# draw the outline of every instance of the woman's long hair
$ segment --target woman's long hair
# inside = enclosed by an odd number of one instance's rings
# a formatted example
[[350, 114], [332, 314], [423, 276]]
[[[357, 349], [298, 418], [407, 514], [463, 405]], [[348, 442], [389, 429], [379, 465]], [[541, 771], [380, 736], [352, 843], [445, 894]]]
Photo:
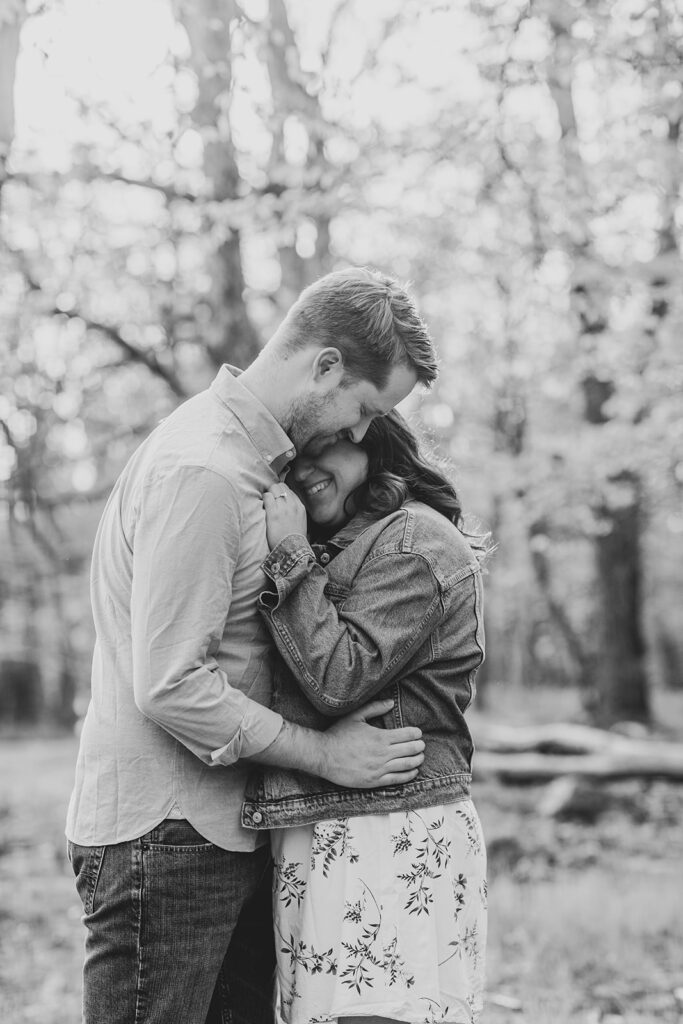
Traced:
[[415, 434], [400, 414], [394, 410], [385, 416], [374, 418], [359, 446], [368, 454], [368, 478], [346, 498], [350, 509], [379, 519], [399, 509], [406, 500], [415, 499], [431, 507], [452, 523], [466, 536], [478, 558], [482, 559], [491, 549], [490, 536], [486, 534], [472, 534], [464, 530], [462, 509], [455, 487], [437, 464], [426, 457]]
[[398, 509], [409, 498], [416, 499], [433, 508], [459, 527], [462, 523], [462, 509], [456, 492], [452, 484], [434, 464], [427, 460], [420, 448], [418, 439], [401, 415], [394, 410], [385, 416], [373, 419], [364, 437], [358, 444], [368, 455], [368, 477], [347, 499], [355, 509], [380, 518]]

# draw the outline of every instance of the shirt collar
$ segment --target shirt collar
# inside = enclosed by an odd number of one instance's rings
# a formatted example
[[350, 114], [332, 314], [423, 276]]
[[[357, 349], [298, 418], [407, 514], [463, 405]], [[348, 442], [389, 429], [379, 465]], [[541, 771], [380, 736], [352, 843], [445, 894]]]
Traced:
[[209, 387], [218, 398], [239, 420], [263, 459], [279, 475], [296, 454], [292, 441], [272, 414], [255, 395], [239, 382], [240, 369], [225, 363]]

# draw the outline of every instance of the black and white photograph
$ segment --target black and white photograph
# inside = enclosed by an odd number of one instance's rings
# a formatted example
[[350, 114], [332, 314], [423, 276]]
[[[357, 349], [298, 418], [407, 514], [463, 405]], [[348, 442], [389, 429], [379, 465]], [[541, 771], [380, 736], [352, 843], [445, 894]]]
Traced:
[[0, 0], [0, 1024], [683, 1024], [683, 7], [680, 0]]

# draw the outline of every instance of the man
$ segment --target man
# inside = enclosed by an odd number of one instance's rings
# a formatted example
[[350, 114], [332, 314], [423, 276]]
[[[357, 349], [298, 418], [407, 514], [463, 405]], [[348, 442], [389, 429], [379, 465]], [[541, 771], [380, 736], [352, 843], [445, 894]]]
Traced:
[[305, 290], [253, 364], [238, 377], [224, 366], [210, 388], [177, 408], [137, 450], [120, 476], [103, 513], [93, 552], [91, 594], [96, 631], [91, 702], [84, 724], [67, 829], [70, 855], [85, 913], [84, 1021], [88, 1024], [202, 1024], [206, 1021], [261, 1022], [269, 1019], [272, 940], [267, 908], [269, 850], [257, 833], [241, 828], [240, 810], [250, 760], [307, 771], [346, 786], [367, 787], [410, 781], [423, 757], [419, 729], [376, 729], [365, 721], [389, 708], [377, 702], [321, 733], [294, 726], [270, 710], [270, 647], [256, 609], [256, 597], [266, 584], [260, 565], [267, 552], [262, 494], [283, 475], [296, 449], [316, 452], [342, 435], [359, 442], [373, 417], [387, 413], [420, 381], [429, 385], [436, 375], [434, 352], [426, 330], [408, 296], [389, 278], [362, 269], [332, 273]]

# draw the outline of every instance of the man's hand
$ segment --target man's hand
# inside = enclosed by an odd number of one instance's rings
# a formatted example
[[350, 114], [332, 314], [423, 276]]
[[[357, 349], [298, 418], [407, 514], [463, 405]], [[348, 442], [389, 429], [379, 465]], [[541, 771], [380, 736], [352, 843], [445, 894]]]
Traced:
[[271, 550], [283, 539], [292, 534], [298, 534], [306, 536], [307, 526], [306, 510], [299, 498], [286, 484], [279, 482], [267, 490], [263, 496], [263, 500], [266, 517], [266, 531], [268, 544]]
[[371, 788], [409, 782], [417, 776], [419, 766], [424, 760], [424, 742], [419, 729], [412, 727], [393, 729], [378, 728], [368, 724], [368, 720], [385, 713], [393, 708], [393, 700], [372, 702], [335, 723], [324, 735], [327, 743], [323, 751], [323, 769], [319, 774], [338, 785], [355, 788]]
[[389, 712], [393, 706], [393, 699], [374, 701], [339, 720], [324, 733], [284, 722], [280, 732], [272, 744], [258, 754], [253, 755], [253, 760], [283, 768], [294, 768], [326, 779], [341, 786], [366, 789], [409, 782], [416, 777], [419, 766], [424, 759], [424, 742], [421, 738], [421, 730], [417, 728], [382, 729], [368, 724], [368, 720]]

